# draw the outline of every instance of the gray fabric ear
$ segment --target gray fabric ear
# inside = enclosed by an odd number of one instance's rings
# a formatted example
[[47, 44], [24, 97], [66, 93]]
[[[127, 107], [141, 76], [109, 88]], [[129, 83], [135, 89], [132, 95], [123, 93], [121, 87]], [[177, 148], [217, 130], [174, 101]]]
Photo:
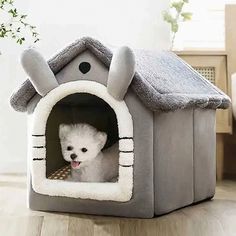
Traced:
[[47, 93], [59, 85], [54, 75], [45, 59], [43, 58], [41, 54], [34, 49], [30, 48], [25, 50], [24, 51], [21, 58], [21, 62], [24, 69], [27, 74], [29, 75], [31, 83], [32, 83], [35, 89], [41, 96], [45, 96]]
[[113, 55], [110, 67], [108, 78], [107, 87], [108, 91], [112, 96], [118, 100], [123, 100], [125, 95], [134, 75], [135, 71], [135, 58], [133, 53], [130, 48], [124, 46], [124, 47], [119, 48]]

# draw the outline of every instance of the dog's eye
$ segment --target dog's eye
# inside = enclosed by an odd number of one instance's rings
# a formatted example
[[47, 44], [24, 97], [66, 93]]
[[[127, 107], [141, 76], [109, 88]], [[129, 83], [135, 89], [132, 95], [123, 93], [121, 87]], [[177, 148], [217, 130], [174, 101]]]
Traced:
[[67, 150], [69, 151], [73, 150], [73, 147], [71, 146], [67, 146]]
[[82, 148], [81, 151], [85, 153], [86, 151], [87, 153], [87, 148]]

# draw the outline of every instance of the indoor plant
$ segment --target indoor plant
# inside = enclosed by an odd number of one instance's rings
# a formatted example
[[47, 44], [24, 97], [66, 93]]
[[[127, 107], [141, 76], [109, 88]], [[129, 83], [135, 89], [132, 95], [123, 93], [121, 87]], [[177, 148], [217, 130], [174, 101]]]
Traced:
[[15, 6], [14, 1], [15, 0], [0, 0], [0, 13], [1, 17], [0, 26], [0, 38], [12, 38], [16, 43], [21, 44], [26, 40], [26, 35], [30, 35], [30, 36], [33, 40], [34, 44], [35, 43], [40, 40], [39, 39], [39, 35], [37, 31], [36, 32], [36, 27], [32, 25], [27, 22], [27, 15], [20, 13]]
[[191, 20], [192, 16], [192, 13], [190, 12], [184, 11], [184, 6], [190, 1], [186, 0], [182, 0], [178, 1], [175, 1], [171, 3], [169, 10], [163, 12], [163, 20], [170, 24], [171, 29], [172, 33], [171, 42], [171, 49], [170, 47], [171, 51], [173, 48], [176, 35], [179, 29], [179, 24], [182, 22], [186, 21]]

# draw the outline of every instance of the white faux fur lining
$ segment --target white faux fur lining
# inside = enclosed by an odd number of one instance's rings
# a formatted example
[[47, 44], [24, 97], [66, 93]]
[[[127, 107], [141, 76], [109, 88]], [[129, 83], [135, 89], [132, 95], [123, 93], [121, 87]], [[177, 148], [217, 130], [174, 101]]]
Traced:
[[32, 146], [38, 147], [39, 146], [45, 146], [45, 137], [43, 136], [32, 136]]
[[[132, 196], [133, 186], [133, 139], [133, 125], [132, 118], [124, 101], [118, 101], [109, 94], [106, 87], [99, 83], [91, 81], [75, 81], [63, 84], [49, 92], [47, 95], [40, 100], [35, 109], [32, 119], [32, 137], [30, 157], [31, 163], [32, 186], [35, 192], [52, 196], [62, 196], [85, 199], [104, 200], [108, 200], [124, 202], [130, 200]], [[117, 118], [119, 137], [128, 137], [131, 139], [121, 139], [119, 143], [119, 150], [125, 152], [120, 152], [119, 167], [119, 179], [117, 183], [93, 183], [73, 182], [57, 180], [50, 180], [46, 178], [46, 161], [45, 134], [47, 119], [54, 105], [63, 98], [73, 93], [87, 93], [95, 95], [109, 104], [113, 109], [116, 114]]]
[[133, 143], [133, 139], [120, 139], [119, 142], [119, 150], [122, 151], [133, 151], [134, 147]]
[[134, 154], [133, 152], [131, 153], [120, 153], [119, 162], [120, 165], [124, 166], [128, 166], [133, 165], [134, 161]]
[[33, 145], [32, 147], [32, 151], [31, 152], [32, 158], [45, 158], [46, 156], [46, 148], [45, 147], [41, 148], [35, 148]]

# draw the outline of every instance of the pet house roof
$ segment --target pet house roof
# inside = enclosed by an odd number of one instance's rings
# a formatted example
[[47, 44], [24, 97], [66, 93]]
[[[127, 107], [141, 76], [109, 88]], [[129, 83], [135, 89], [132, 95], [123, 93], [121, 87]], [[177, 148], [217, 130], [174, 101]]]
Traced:
[[[229, 97], [216, 87], [204, 78], [192, 68], [172, 52], [164, 51], [160, 52], [156, 51], [134, 50], [136, 61], [136, 71], [130, 87], [138, 96], [145, 105], [150, 109], [154, 111], [159, 110], [167, 111], [186, 108], [204, 108], [215, 109], [220, 108], [224, 109], [229, 107], [230, 101]], [[112, 49], [105, 46], [95, 39], [85, 37], [76, 41], [58, 53], [47, 62], [55, 75], [57, 73], [83, 51], [87, 49], [91, 52], [108, 68], [112, 58]], [[15, 110], [25, 112], [28, 103], [36, 93], [36, 91], [29, 80], [28, 78], [11, 97], [10, 102], [12, 106]]]

